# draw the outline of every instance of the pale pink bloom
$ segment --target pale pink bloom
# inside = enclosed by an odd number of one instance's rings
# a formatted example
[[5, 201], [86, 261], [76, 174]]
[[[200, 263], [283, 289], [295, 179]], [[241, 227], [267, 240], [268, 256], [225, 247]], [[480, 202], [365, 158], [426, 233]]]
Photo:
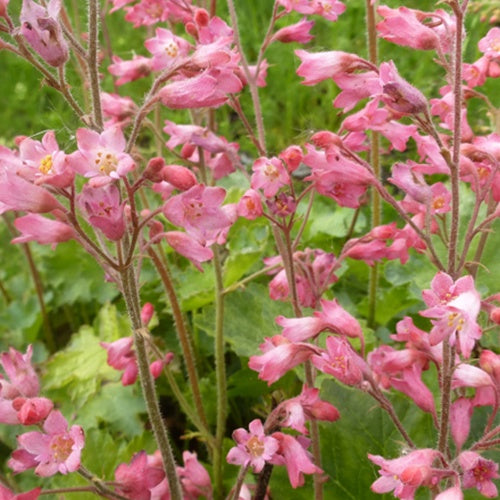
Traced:
[[315, 316], [323, 320], [331, 331], [335, 333], [353, 338], [362, 338], [363, 336], [362, 330], [359, 322], [338, 303], [336, 299], [330, 300], [322, 299], [321, 302], [322, 312], [315, 312]]
[[[41, 486], [27, 492], [23, 493], [16, 493], [12, 491], [0, 484], [0, 500], [36, 500], [39, 498], [41, 491]], [[0, 16], [1, 14], [1, 5], [0, 7]]]
[[232, 37], [225, 37], [215, 40], [214, 42], [207, 44], [198, 44], [195, 50], [191, 55], [188, 62], [188, 72], [195, 70], [218, 67], [233, 71], [238, 71], [238, 64], [240, 57], [236, 51], [230, 49], [230, 44], [232, 40]]
[[310, 360], [318, 370], [331, 375], [346, 385], [358, 386], [363, 379], [363, 371], [365, 368], [365, 364], [361, 357], [354, 351], [348, 341], [343, 338], [329, 336], [326, 340], [327, 351], [323, 351], [320, 355], [313, 355]]
[[124, 97], [111, 93], [101, 92], [101, 104], [104, 117], [112, 118], [105, 123], [105, 127], [107, 128], [115, 126], [123, 127], [129, 124], [137, 111], [138, 107], [130, 97]]
[[248, 189], [244, 194], [239, 201], [237, 206], [237, 210], [238, 216], [243, 217], [249, 220], [253, 220], [261, 216], [263, 212], [261, 200], [259, 193], [252, 189]]
[[184, 467], [177, 466], [176, 468], [183, 490], [186, 494], [186, 498], [196, 498], [203, 497], [208, 499], [212, 499], [212, 486], [210, 477], [208, 473], [201, 463], [198, 461], [196, 453], [192, 453], [188, 451], [183, 451], [182, 458], [183, 456]]
[[243, 86], [241, 81], [232, 70], [213, 68], [205, 71], [191, 78], [184, 79], [175, 81], [166, 85], [159, 91], [158, 95], [164, 105], [169, 108], [174, 109], [186, 109], [208, 107], [217, 107], [225, 103], [228, 99], [228, 94], [234, 94], [239, 92]]
[[125, 231], [124, 205], [121, 201], [119, 188], [114, 184], [107, 184], [100, 187], [96, 187], [86, 184], [77, 199], [78, 204], [85, 215], [90, 225], [101, 230], [104, 235], [110, 240], [117, 241], [122, 238]]
[[431, 345], [436, 345], [448, 337], [451, 345], [457, 344], [459, 352], [467, 358], [470, 356], [476, 340], [481, 337], [481, 330], [476, 320], [480, 310], [480, 297], [474, 286], [473, 278], [469, 276], [458, 279], [454, 284], [451, 277], [440, 271], [431, 282], [431, 290], [423, 290], [424, 302], [432, 307], [420, 312], [422, 316], [433, 318], [433, 327], [430, 333], [430, 339]]
[[432, 198], [432, 194], [430, 186], [426, 182], [423, 174], [417, 171], [414, 171], [411, 164], [397, 162], [392, 167], [392, 176], [388, 178], [388, 181], [400, 188], [415, 201], [422, 204], [427, 207], [429, 206]]
[[261, 472], [266, 462], [270, 461], [279, 448], [279, 444], [277, 440], [270, 436], [265, 435], [262, 423], [258, 418], [249, 423], [249, 432], [243, 428], [236, 429], [232, 435], [233, 439], [237, 442], [237, 446], [230, 449], [226, 458], [227, 462], [232, 464], [245, 466], [250, 465], [256, 473]]
[[178, 231], [169, 231], [163, 235], [170, 246], [177, 252], [190, 260], [195, 266], [199, 270], [203, 273], [203, 269], [201, 263], [213, 259], [213, 253], [211, 249], [197, 241], [195, 238], [186, 233]]
[[[255, 65], [249, 65], [248, 70], [252, 78], [256, 81], [256, 85], [259, 87], [266, 87], [267, 83], [266, 81], [267, 77], [267, 72], [269, 65], [266, 59], [262, 59], [261, 63], [258, 67]], [[247, 85], [247, 78], [245, 73], [240, 66], [236, 71], [236, 72], [241, 81], [242, 81], [243, 85]]]
[[2, 352], [0, 356], [0, 363], [7, 377], [7, 379], [0, 375], [0, 393], [2, 398], [13, 399], [18, 396], [29, 397], [37, 397], [40, 389], [40, 383], [37, 375], [31, 363], [33, 351], [32, 345], [28, 345], [25, 355], [11, 347], [8, 352]]
[[50, 212], [56, 209], [65, 210], [64, 208], [50, 192], [43, 188], [27, 181], [14, 172], [8, 170], [4, 171], [0, 170], [0, 213], [12, 210], [40, 213]]
[[122, 378], [122, 383], [124, 386], [133, 384], [136, 380], [138, 375], [138, 370], [135, 352], [132, 348], [133, 342], [133, 337], [125, 337], [111, 343], [101, 342], [100, 344], [107, 352], [107, 364], [117, 370], [124, 371]]
[[478, 44], [479, 50], [483, 53], [488, 57], [492, 58], [496, 58], [500, 57], [500, 27], [492, 27], [488, 32], [485, 37], [480, 40]]
[[498, 464], [490, 460], [485, 459], [477, 453], [470, 451], [464, 451], [459, 455], [458, 460], [463, 472], [462, 484], [464, 489], [475, 488], [484, 496], [488, 498], [497, 498], [498, 492], [497, 488], [491, 479], [498, 479], [500, 476], [498, 473]]
[[33, 460], [38, 463], [35, 469], [36, 474], [43, 477], [48, 477], [58, 473], [65, 474], [76, 471], [80, 466], [80, 459], [81, 451], [84, 446], [84, 433], [80, 426], [74, 425], [68, 431], [68, 425], [66, 420], [58, 410], [53, 410], [43, 424], [44, 433], [36, 431], [30, 432], [20, 435], [17, 439], [20, 446], [33, 456]]
[[309, 0], [277, 0], [277, 3], [283, 7], [287, 13], [294, 11], [304, 14], [313, 14], [315, 10], [315, 6], [313, 1]]
[[409, 500], [413, 499], [417, 488], [421, 486], [435, 486], [446, 472], [432, 468], [433, 461], [439, 456], [438, 450], [426, 449], [419, 449], [397, 459], [387, 460], [381, 456], [368, 454], [368, 458], [377, 465], [381, 467], [379, 473], [382, 477], [376, 480], [371, 486], [372, 491], [379, 493], [386, 493], [393, 491], [394, 496], [403, 500]]
[[148, 456], [145, 451], [140, 451], [133, 456], [130, 464], [123, 463], [118, 466], [115, 471], [115, 480], [117, 484], [116, 488], [117, 492], [130, 498], [136, 500], [151, 500], [152, 490], [162, 482], [165, 477], [163, 466], [161, 461], [156, 460], [154, 456]]
[[477, 388], [490, 386], [495, 388], [495, 382], [489, 374], [481, 368], [464, 363], [460, 363], [455, 369], [453, 373], [452, 386], [453, 388], [460, 387], [473, 387]]
[[417, 89], [411, 85], [399, 75], [393, 61], [385, 62], [380, 65], [380, 79], [382, 87], [382, 92], [381, 99], [389, 107], [397, 112], [405, 114], [416, 114], [424, 112], [427, 108], [427, 101], [424, 95]]
[[[294, 489], [304, 484], [304, 474], [321, 474], [323, 471], [312, 462], [310, 456], [301, 442], [299, 442], [300, 437], [296, 438], [293, 436], [279, 432], [275, 432], [272, 436], [279, 442], [279, 448], [271, 463], [278, 465], [284, 465], [286, 466], [290, 482]], [[305, 438], [301, 441], [308, 444], [310, 441]]]
[[281, 421], [280, 425], [284, 427], [290, 427], [304, 434], [308, 433], [307, 429], [304, 424], [306, 420], [317, 420], [333, 422], [340, 418], [340, 414], [334, 406], [327, 402], [319, 399], [319, 389], [311, 388], [304, 386], [299, 396], [287, 400], [281, 403], [276, 410], [277, 413], [284, 412], [285, 418]]
[[22, 175], [36, 184], [48, 184], [57, 187], [65, 188], [71, 185], [74, 178], [74, 172], [68, 166], [65, 160], [66, 156], [64, 152], [60, 150], [53, 131], [49, 131], [43, 136], [42, 141], [36, 141], [28, 137], [23, 140], [19, 146], [19, 155], [21, 159], [26, 167], [21, 170]]
[[479, 360], [480, 366], [483, 370], [489, 374], [496, 385], [500, 387], [500, 354], [497, 354], [492, 351], [484, 348], [481, 352]]
[[462, 489], [458, 486], [454, 486], [450, 488], [449, 488], [438, 494], [435, 498], [435, 500], [463, 500], [463, 494]]
[[114, 179], [118, 179], [127, 175], [135, 166], [135, 162], [129, 154], [125, 153], [126, 141], [122, 131], [120, 127], [115, 126], [104, 130], [101, 134], [92, 130], [81, 128], [77, 130], [76, 135], [78, 150], [67, 157], [70, 166], [77, 172], [87, 177], [95, 178], [90, 182], [95, 186], [106, 184]]
[[282, 187], [290, 184], [290, 178], [281, 160], [276, 157], [269, 158], [263, 157], [259, 157], [254, 163], [252, 168], [253, 172], [251, 180], [251, 185], [252, 189], [263, 189], [264, 196], [269, 197], [275, 196], [279, 189]]
[[58, 67], [64, 64], [69, 58], [68, 46], [63, 36], [62, 29], [58, 20], [61, 7], [61, 0], [50, 0], [46, 8], [30, 0], [23, 0], [23, 3], [20, 16], [21, 29], [21, 33], [39, 56], [51, 66]]
[[112, 58], [113, 63], [108, 68], [109, 73], [118, 78], [115, 83], [119, 86], [132, 81], [148, 76], [151, 72], [152, 68], [151, 69], [152, 60], [140, 55], [134, 55], [132, 60], [126, 61], [115, 55]]
[[54, 250], [58, 243], [64, 242], [74, 238], [76, 234], [73, 228], [66, 223], [50, 219], [35, 213], [16, 218], [14, 222], [15, 227], [22, 233], [10, 242], [12, 243], [23, 243], [31, 241], [35, 241], [40, 244], [51, 244]]
[[369, 62], [354, 54], [338, 51], [320, 52], [312, 53], [302, 50], [296, 50], [295, 54], [301, 59], [301, 63], [296, 73], [306, 79], [300, 83], [307, 85], [314, 85], [326, 79], [330, 79], [341, 73], [351, 73], [356, 70], [369, 69], [371, 66]]
[[232, 40], [233, 34], [232, 28], [223, 20], [219, 17], [215, 16], [211, 17], [205, 9], [197, 8], [194, 15], [194, 21], [196, 24], [196, 37], [200, 44], [209, 44], [218, 40], [223, 39], [228, 43]]
[[287, 318], [283, 316], [276, 317], [276, 323], [283, 327], [282, 335], [292, 342], [302, 342], [314, 338], [320, 333], [328, 327], [329, 324], [315, 314], [316, 315], [313, 317]]
[[224, 189], [220, 187], [207, 187], [201, 184], [199, 184], [178, 195], [171, 197], [164, 206], [164, 213], [168, 220], [174, 225], [182, 227], [202, 244], [210, 245], [216, 241], [222, 231], [231, 226], [231, 220], [224, 212], [221, 206], [226, 193]]
[[458, 450], [460, 450], [465, 442], [470, 432], [471, 420], [473, 412], [473, 401], [462, 396], [452, 403], [450, 410], [450, 422], [451, 434]]
[[175, 35], [169, 30], [162, 28], [157, 28], [155, 37], [147, 39], [145, 42], [145, 46], [149, 52], [153, 55], [153, 58], [151, 66], [152, 70], [157, 71], [171, 67], [182, 58], [188, 55], [191, 45], [184, 39]]
[[297, 23], [285, 27], [278, 30], [271, 38], [271, 42], [275, 41], [279, 41], [283, 43], [297, 42], [302, 43], [307, 43], [315, 37], [309, 33], [314, 25], [314, 21], [307, 21], [307, 18], [303, 18], [302, 20]]
[[333, 103], [334, 107], [341, 108], [346, 112], [350, 111], [361, 99], [380, 94], [381, 90], [381, 85], [378, 72], [373, 70], [357, 73], [339, 73], [332, 78], [342, 91], [336, 98]]
[[346, 7], [344, 4], [337, 0], [314, 0], [313, 4], [315, 8], [313, 13], [321, 16], [326, 19], [330, 21], [336, 21], [339, 15], [345, 11]]
[[149, 26], [157, 23], [167, 21], [169, 18], [168, 2], [165, 0], [141, 0], [139, 3], [131, 7], [124, 7], [127, 13], [125, 17], [126, 20], [132, 23], [135, 28], [142, 26]]
[[321, 350], [313, 345], [305, 343], [295, 343], [291, 342], [283, 336], [277, 335], [270, 338], [266, 338], [264, 343], [259, 346], [263, 354], [259, 356], [251, 356], [248, 365], [251, 369], [259, 372], [259, 379], [267, 381], [269, 385], [281, 378], [285, 373], [307, 360], [314, 354], [320, 354]]
[[16, 474], [27, 470], [33, 468], [37, 466], [39, 462], [35, 460], [35, 456], [24, 449], [20, 448], [13, 451], [10, 458], [7, 463], [7, 466]]

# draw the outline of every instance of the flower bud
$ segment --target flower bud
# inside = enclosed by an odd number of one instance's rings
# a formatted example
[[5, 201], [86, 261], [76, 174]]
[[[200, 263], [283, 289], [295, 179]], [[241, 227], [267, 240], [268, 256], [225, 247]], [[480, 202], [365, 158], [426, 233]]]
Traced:
[[162, 168], [161, 172], [162, 180], [167, 182], [174, 186], [181, 191], [185, 191], [189, 189], [198, 183], [195, 176], [188, 168], [178, 165], [171, 164], [173, 165], [166, 165]]
[[155, 157], [150, 159], [143, 173], [143, 177], [155, 183], [160, 182], [163, 180], [161, 173], [162, 168], [165, 166], [165, 162], [163, 158], [159, 157]]

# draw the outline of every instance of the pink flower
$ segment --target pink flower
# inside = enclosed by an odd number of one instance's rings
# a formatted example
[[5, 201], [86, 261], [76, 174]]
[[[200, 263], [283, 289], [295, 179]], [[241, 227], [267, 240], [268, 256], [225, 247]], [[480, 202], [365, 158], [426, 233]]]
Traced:
[[14, 210], [38, 213], [43, 213], [50, 212], [56, 209], [64, 210], [64, 208], [50, 192], [43, 188], [27, 181], [15, 173], [9, 170], [5, 171], [0, 170], [0, 214], [10, 210]]
[[168, 7], [168, 2], [165, 0], [141, 0], [139, 3], [131, 7], [124, 8], [127, 12], [125, 19], [133, 24], [135, 28], [142, 26], [148, 26], [160, 22], [168, 21], [170, 14]]
[[265, 435], [262, 423], [258, 418], [249, 423], [249, 432], [242, 428], [236, 429], [232, 435], [233, 439], [237, 442], [237, 446], [230, 449], [227, 455], [226, 459], [228, 463], [246, 466], [251, 465], [255, 473], [259, 473], [263, 468], [266, 462], [270, 461], [278, 449], [279, 445], [277, 440], [270, 436]]
[[208, 473], [201, 463], [198, 461], [196, 453], [192, 453], [188, 451], [184, 451], [182, 455], [184, 464], [184, 467], [177, 467], [176, 469], [180, 479], [182, 487], [188, 498], [198, 498], [202, 496], [208, 499], [212, 498], [212, 486], [210, 477]]
[[[49, 414], [53, 408], [53, 402], [46, 398], [41, 398], [37, 397], [29, 398], [18, 397], [12, 401], [12, 407], [17, 413], [18, 422], [24, 425], [33, 425], [42, 422]], [[1, 422], [1, 415], [0, 420]]]
[[39, 498], [42, 488], [38, 487], [28, 492], [22, 493], [15, 493], [4, 486], [0, 485], [0, 500], [35, 500]]
[[380, 78], [383, 92], [381, 98], [385, 104], [394, 110], [404, 114], [417, 114], [423, 112], [427, 109], [427, 101], [423, 94], [417, 89], [411, 85], [399, 75], [393, 61], [380, 64]]
[[430, 449], [419, 449], [397, 459], [387, 460], [380, 456], [368, 454], [368, 458], [377, 465], [381, 467], [379, 474], [382, 476], [373, 483], [371, 487], [372, 491], [379, 493], [387, 493], [394, 490], [394, 496], [404, 500], [409, 500], [413, 498], [418, 487], [423, 486], [434, 486], [445, 473], [436, 469], [432, 468], [432, 462], [440, 455], [438, 451]]
[[314, 25], [314, 21], [308, 21], [304, 18], [297, 23], [280, 29], [272, 36], [271, 41], [279, 41], [283, 43], [297, 42], [302, 43], [307, 43], [315, 37], [310, 34], [310, 31]]
[[141, 309], [141, 321], [143, 325], [147, 327], [153, 317], [155, 310], [154, 305], [149, 302], [146, 302]]
[[161, 178], [176, 188], [182, 191], [186, 191], [198, 183], [195, 175], [189, 169], [185, 167], [180, 165], [171, 164], [169, 165], [164, 165], [160, 173]]
[[10, 243], [24, 243], [30, 241], [35, 241], [40, 244], [52, 244], [53, 250], [58, 243], [64, 242], [74, 238], [76, 234], [73, 228], [67, 224], [56, 220], [49, 219], [38, 214], [32, 213], [15, 219], [14, 225], [22, 234], [13, 239]]
[[64, 64], [68, 59], [69, 55], [68, 50], [68, 46], [63, 36], [61, 27], [58, 20], [61, 4], [61, 0], [50, 0], [46, 8], [39, 5], [31, 0], [23, 0], [23, 3], [20, 16], [21, 28], [21, 33], [39, 56], [51, 66], [58, 67]]
[[115, 126], [124, 127], [130, 123], [133, 115], [137, 112], [138, 108], [134, 101], [129, 97], [122, 97], [117, 94], [101, 92], [101, 104], [103, 113], [105, 117], [112, 118], [105, 123], [106, 128], [114, 127]]
[[151, 72], [151, 67], [152, 61], [144, 56], [134, 55], [132, 60], [126, 62], [116, 55], [112, 57], [113, 64], [108, 67], [108, 72], [114, 76], [120, 77], [114, 82], [119, 86], [132, 81], [148, 76]]
[[26, 138], [20, 143], [19, 148], [20, 157], [27, 169], [22, 169], [23, 176], [36, 184], [48, 184], [57, 187], [65, 188], [71, 185], [74, 178], [74, 172], [68, 166], [65, 160], [66, 156], [64, 152], [60, 150], [53, 131], [49, 131], [43, 136], [42, 141], [36, 141], [30, 138]]
[[462, 489], [458, 486], [454, 486], [450, 488], [449, 488], [438, 494], [435, 498], [435, 500], [463, 500], [463, 494]]
[[269, 198], [275, 196], [279, 189], [284, 186], [290, 184], [290, 178], [281, 160], [275, 157], [269, 158], [261, 157], [255, 161], [252, 168], [253, 172], [251, 180], [251, 185], [252, 189], [258, 189], [263, 188], [264, 197], [265, 196]]
[[193, 237], [186, 233], [178, 231], [170, 231], [164, 234], [164, 236], [170, 246], [177, 252], [190, 260], [199, 271], [203, 272], [203, 268], [201, 267], [201, 263], [213, 259], [213, 253], [211, 249], [200, 243]]
[[118, 466], [115, 471], [115, 479], [118, 484], [116, 488], [119, 493], [135, 500], [151, 500], [151, 490], [162, 482], [165, 477], [163, 466], [161, 459], [157, 460], [155, 456], [148, 456], [144, 450], [135, 454], [132, 459], [130, 464], [123, 463]]
[[221, 207], [223, 201], [226, 193], [224, 189], [219, 187], [207, 187], [200, 184], [194, 186], [186, 191], [169, 199], [164, 207], [164, 213], [167, 218], [174, 225], [182, 227], [202, 244], [210, 245], [219, 238], [220, 233], [231, 225], [231, 220], [224, 212]]
[[464, 451], [459, 455], [458, 460], [463, 472], [463, 487], [466, 489], [471, 488], [475, 488], [484, 496], [488, 498], [497, 498], [498, 492], [497, 488], [491, 479], [498, 479], [500, 476], [498, 473], [498, 464], [490, 460], [484, 459], [477, 453], [470, 451]]
[[58, 410], [53, 410], [45, 421], [43, 427], [44, 433], [36, 431], [26, 433], [21, 435], [17, 438], [21, 448], [25, 450], [33, 456], [33, 460], [38, 464], [35, 469], [36, 474], [43, 477], [49, 477], [59, 472], [63, 474], [76, 471], [80, 466], [80, 457], [81, 451], [84, 446], [84, 433], [80, 426], [74, 425], [68, 431], [68, 426], [67, 422], [63, 416]]
[[301, 60], [301, 64], [297, 70], [297, 74], [305, 78], [302, 84], [307, 85], [314, 85], [326, 79], [329, 79], [341, 73], [351, 73], [356, 70], [367, 69], [371, 67], [369, 63], [355, 54], [337, 51], [310, 53], [303, 50], [296, 50], [295, 53]]
[[496, 58], [500, 57], [500, 27], [495, 27], [490, 29], [484, 38], [479, 41], [478, 46], [480, 51], [490, 58]]
[[186, 109], [208, 107], [217, 107], [225, 103], [228, 99], [228, 94], [238, 93], [242, 88], [242, 81], [230, 70], [213, 68], [205, 71], [191, 78], [178, 80], [168, 84], [159, 91], [158, 95], [163, 104], [167, 107], [173, 109]]
[[304, 424], [306, 420], [319, 420], [333, 422], [340, 418], [340, 414], [334, 406], [327, 402], [319, 399], [319, 389], [311, 388], [304, 386], [300, 395], [282, 402], [276, 410], [278, 412], [283, 411], [286, 417], [282, 420], [280, 425], [284, 427], [290, 427], [304, 434], [308, 432]]
[[251, 369], [259, 372], [259, 378], [268, 382], [269, 385], [281, 378], [285, 373], [308, 359], [314, 354], [320, 354], [321, 350], [313, 345], [305, 343], [293, 343], [281, 335], [277, 335], [271, 338], [266, 338], [264, 343], [259, 346], [263, 354], [259, 356], [251, 356], [248, 365]]
[[33, 351], [33, 347], [29, 345], [24, 355], [11, 347], [8, 352], [2, 352], [0, 356], [0, 363], [8, 379], [0, 375], [0, 393], [2, 397], [12, 399], [18, 396], [30, 397], [34, 397], [38, 395], [40, 388], [40, 383], [37, 375], [31, 363]]
[[458, 450], [460, 450], [468, 437], [470, 430], [471, 420], [473, 412], [473, 402], [469, 398], [462, 397], [454, 401], [450, 410], [450, 421], [451, 433]]
[[86, 216], [89, 223], [94, 227], [100, 229], [107, 238], [113, 241], [117, 241], [121, 239], [125, 231], [124, 208], [120, 198], [120, 192], [118, 188], [115, 184], [109, 184], [99, 187], [93, 187], [89, 184], [85, 184], [81, 193], [77, 198], [78, 203], [82, 211]]
[[262, 205], [259, 193], [252, 189], [248, 189], [244, 194], [237, 204], [237, 210], [238, 216], [243, 217], [249, 220], [253, 220], [261, 216], [263, 212]]
[[156, 37], [145, 40], [145, 46], [150, 53], [153, 54], [153, 58], [151, 68], [155, 71], [163, 70], [173, 66], [179, 59], [188, 55], [190, 48], [190, 44], [182, 38], [175, 35], [169, 30], [162, 28], [156, 28]]
[[291, 173], [295, 171], [300, 165], [303, 159], [303, 152], [301, 147], [296, 145], [291, 145], [284, 150], [279, 154], [279, 158], [285, 162], [288, 172]]
[[307, 439], [296, 438], [290, 435], [279, 432], [275, 432], [272, 436], [279, 442], [279, 448], [271, 463], [278, 465], [284, 465], [286, 466], [290, 482], [294, 489], [304, 484], [304, 474], [321, 474], [323, 471], [312, 462], [309, 455], [299, 439], [304, 443], [310, 443]]
[[133, 384], [136, 380], [138, 375], [138, 368], [135, 353], [132, 349], [133, 341], [133, 337], [125, 337], [111, 343], [101, 342], [100, 345], [107, 350], [107, 363], [109, 365], [117, 370], [124, 370], [122, 377], [122, 384], [125, 386]]
[[78, 150], [67, 157], [70, 166], [77, 172], [87, 177], [94, 178], [91, 182], [93, 186], [106, 184], [115, 179], [123, 177], [135, 167], [134, 161], [130, 155], [125, 152], [126, 142], [122, 131], [120, 127], [115, 126], [104, 130], [101, 134], [92, 130], [81, 128], [77, 130], [76, 135]]
[[339, 15], [345, 11], [346, 7], [344, 4], [337, 0], [317, 0], [312, 3], [315, 7], [313, 14], [319, 15], [326, 19], [330, 21], [336, 21]]
[[331, 375], [346, 385], [358, 386], [363, 379], [363, 371], [365, 368], [365, 364], [361, 357], [354, 351], [348, 341], [343, 338], [329, 336], [326, 340], [327, 351], [320, 352], [321, 354], [312, 356], [311, 361], [318, 370]]

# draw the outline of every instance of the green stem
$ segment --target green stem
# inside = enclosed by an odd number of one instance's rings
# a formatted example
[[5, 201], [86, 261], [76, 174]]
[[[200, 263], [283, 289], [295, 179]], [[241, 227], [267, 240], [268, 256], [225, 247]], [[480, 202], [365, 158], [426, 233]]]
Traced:
[[199, 387], [199, 376], [196, 367], [196, 361], [191, 337], [185, 322], [172, 279], [166, 262], [163, 262], [158, 254], [150, 246], [148, 253], [160, 276], [161, 280], [170, 302], [174, 319], [176, 329], [181, 347], [196, 410], [198, 413], [198, 418], [202, 425], [201, 431], [206, 433], [208, 428], [206, 414], [203, 406], [200, 388]]
[[216, 446], [214, 450], [214, 463], [213, 465], [215, 498], [222, 498], [224, 460], [222, 455], [223, 449], [223, 441], [226, 427], [227, 409], [227, 387], [225, 361], [224, 338], [224, 294], [223, 277], [220, 252], [218, 246], [214, 244], [213, 249], [214, 256], [215, 292], [215, 354], [217, 397]]
[[162, 417], [152, 375], [149, 369], [149, 361], [146, 346], [146, 338], [150, 337], [147, 328], [143, 327], [140, 315], [140, 304], [136, 281], [135, 272], [131, 265], [121, 271], [121, 288], [131, 323], [142, 390], [148, 413], [150, 423], [154, 433], [157, 444], [161, 454], [166, 475], [169, 485], [172, 500], [182, 500], [183, 496], [181, 486], [176, 471], [175, 461], [166, 428]]

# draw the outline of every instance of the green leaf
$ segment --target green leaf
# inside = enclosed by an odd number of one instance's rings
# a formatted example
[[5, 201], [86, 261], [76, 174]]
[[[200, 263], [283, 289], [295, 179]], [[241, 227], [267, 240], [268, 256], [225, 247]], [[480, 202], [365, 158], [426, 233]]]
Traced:
[[[294, 316], [290, 304], [270, 300], [267, 286], [252, 283], [243, 290], [239, 290], [232, 293], [226, 298], [224, 308], [224, 329], [225, 339], [230, 345], [232, 350], [238, 355], [248, 357], [259, 352], [258, 347], [263, 341], [265, 336], [272, 336], [280, 333], [280, 329], [275, 323], [275, 317], [279, 315]], [[195, 322], [196, 326], [206, 331], [209, 336], [214, 336], [215, 313], [213, 305], [204, 309], [202, 314], [195, 316]]]

